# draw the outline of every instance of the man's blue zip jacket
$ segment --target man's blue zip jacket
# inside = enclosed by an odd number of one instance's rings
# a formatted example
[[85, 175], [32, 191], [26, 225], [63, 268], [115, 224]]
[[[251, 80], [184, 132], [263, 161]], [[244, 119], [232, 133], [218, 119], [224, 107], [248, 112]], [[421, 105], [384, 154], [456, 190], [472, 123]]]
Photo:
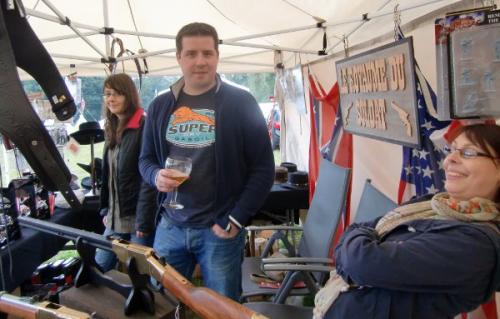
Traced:
[[424, 219], [403, 223], [382, 237], [374, 230], [377, 220], [365, 223], [354, 224], [343, 234], [335, 250], [336, 270], [348, 282], [353, 282], [362, 287], [340, 294], [326, 314], [325, 319], [343, 318], [364, 319], [452, 319], [455, 315], [471, 311], [494, 295], [500, 288], [500, 233], [487, 226], [451, 220]]
[[[229, 222], [229, 215], [243, 225], [247, 225], [262, 206], [269, 192], [274, 180], [274, 158], [266, 125], [259, 107], [254, 98], [250, 93], [223, 82], [217, 76], [217, 85], [215, 98], [216, 112], [215, 150], [216, 164], [216, 192], [214, 212], [220, 212], [217, 216], [213, 216], [203, 225], [182, 225], [186, 226], [209, 226], [216, 223], [224, 229]], [[169, 154], [169, 146], [165, 139], [168, 120], [175, 108], [177, 99], [185, 81], [181, 79], [171, 86], [170, 90], [154, 99], [149, 107], [145, 125], [139, 167], [141, 174], [146, 182], [154, 186], [156, 175], [163, 166]], [[165, 199], [167, 193], [159, 193], [159, 204]], [[170, 220], [175, 224], [176, 220]]]

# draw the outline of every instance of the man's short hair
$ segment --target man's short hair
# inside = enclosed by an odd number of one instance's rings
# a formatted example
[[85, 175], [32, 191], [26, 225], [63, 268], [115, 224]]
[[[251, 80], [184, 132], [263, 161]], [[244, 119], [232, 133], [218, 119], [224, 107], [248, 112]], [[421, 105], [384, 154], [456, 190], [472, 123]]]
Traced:
[[215, 49], [218, 53], [219, 38], [216, 29], [212, 26], [208, 24], [199, 22], [195, 22], [186, 25], [181, 28], [178, 32], [176, 36], [176, 49], [179, 54], [182, 50], [182, 41], [183, 37], [198, 36], [208, 36], [213, 38], [214, 42]]

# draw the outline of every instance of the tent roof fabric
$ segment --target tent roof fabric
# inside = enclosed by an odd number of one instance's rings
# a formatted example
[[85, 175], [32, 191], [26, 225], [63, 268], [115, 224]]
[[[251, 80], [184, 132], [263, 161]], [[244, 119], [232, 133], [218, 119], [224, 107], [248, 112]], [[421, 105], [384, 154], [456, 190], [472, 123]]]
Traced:
[[[274, 50], [282, 50], [285, 68], [314, 61], [323, 57], [316, 53], [323, 49], [323, 35], [327, 38], [326, 54], [342, 52], [344, 48], [343, 37], [347, 37], [349, 45], [355, 45], [392, 31], [394, 27], [394, 11], [396, 4], [401, 16], [401, 23], [406, 24], [422, 16], [464, 1], [454, 0], [277, 0], [185, 0], [181, 2], [159, 0], [22, 0], [29, 22], [55, 61], [64, 76], [76, 70], [69, 66], [74, 64], [79, 75], [105, 75], [105, 68], [100, 59], [111, 57], [110, 44], [113, 37], [120, 38], [125, 48], [135, 53], [145, 52], [150, 75], [175, 75], [180, 73], [175, 56], [175, 35], [180, 27], [194, 21], [207, 22], [217, 29], [221, 40], [219, 69], [220, 73], [245, 72], [273, 72], [275, 64]], [[117, 69], [131, 74], [137, 73], [135, 64], [131, 59], [118, 63]], [[105, 36], [105, 28], [112, 33]], [[60, 21], [71, 21], [61, 25]]]

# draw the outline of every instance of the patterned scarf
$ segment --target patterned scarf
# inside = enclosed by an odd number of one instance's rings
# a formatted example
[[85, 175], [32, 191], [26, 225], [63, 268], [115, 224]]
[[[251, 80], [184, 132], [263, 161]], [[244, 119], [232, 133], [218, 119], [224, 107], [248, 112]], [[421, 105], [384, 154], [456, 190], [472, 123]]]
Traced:
[[[495, 230], [500, 234], [499, 226], [500, 224], [500, 213], [499, 204], [489, 200], [477, 197], [467, 201], [458, 201], [450, 198], [447, 193], [440, 193], [433, 196], [433, 198], [429, 201], [413, 203], [399, 207], [388, 213], [380, 219], [375, 228], [379, 236], [383, 236], [401, 224], [420, 219], [443, 219], [456, 220], [489, 226]], [[315, 295], [315, 307], [313, 311], [313, 319], [322, 319], [330, 307], [341, 293], [349, 290], [350, 286], [346, 281], [333, 270], [330, 274], [330, 278], [322, 289]]]
[[447, 193], [440, 193], [433, 196], [433, 198], [429, 201], [413, 203], [399, 207], [390, 212], [380, 219], [375, 228], [377, 232], [380, 236], [384, 235], [398, 226], [407, 222], [419, 219], [447, 219], [473, 223], [477, 223], [489, 226], [499, 232], [498, 225], [500, 222], [500, 214], [498, 204], [486, 199], [476, 197], [468, 201], [460, 201], [450, 198]]

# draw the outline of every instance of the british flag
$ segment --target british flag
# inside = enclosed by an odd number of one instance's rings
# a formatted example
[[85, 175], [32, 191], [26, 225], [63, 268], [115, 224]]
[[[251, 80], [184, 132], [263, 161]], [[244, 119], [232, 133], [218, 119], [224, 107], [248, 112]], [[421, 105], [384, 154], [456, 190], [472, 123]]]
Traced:
[[[316, 82], [312, 76], [309, 76], [310, 89], [311, 123], [311, 135], [309, 152], [310, 156], [309, 160], [310, 200], [314, 192], [314, 188], [319, 170], [319, 165], [321, 158], [325, 158], [342, 167], [352, 168], [353, 158], [353, 152], [352, 135], [344, 131], [340, 115], [339, 104], [339, 88], [337, 82], [327, 94], [320, 84]], [[338, 226], [332, 247], [334, 247], [344, 229], [349, 225], [350, 219], [350, 204], [351, 182], [349, 182], [346, 198], [345, 210], [342, 215], [342, 221]]]

